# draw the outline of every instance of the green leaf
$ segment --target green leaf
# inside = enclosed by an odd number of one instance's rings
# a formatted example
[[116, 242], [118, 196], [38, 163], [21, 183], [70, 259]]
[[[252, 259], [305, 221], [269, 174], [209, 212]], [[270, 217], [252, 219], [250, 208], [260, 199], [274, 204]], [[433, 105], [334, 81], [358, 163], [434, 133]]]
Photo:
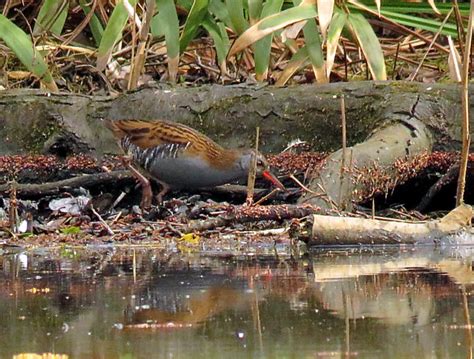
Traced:
[[[258, 21], [260, 19], [262, 11], [263, 3], [262, 5], [263, 0], [248, 0], [249, 16], [250, 24], [252, 25]], [[271, 4], [271, 0], [270, 2], [266, 2], [266, 4]]]
[[[102, 36], [97, 55], [97, 67], [100, 71], [104, 69], [109, 61], [111, 55], [114, 47], [121, 38], [123, 30], [127, 22], [129, 14], [123, 4], [123, 0], [120, 0], [116, 5], [110, 17]], [[134, 6], [137, 0], [129, 0], [130, 4]]]
[[234, 43], [229, 51], [229, 56], [231, 56], [266, 36], [284, 27], [292, 24], [296, 22], [316, 17], [317, 15], [316, 9], [314, 3], [310, 0], [306, 1], [303, 1], [299, 6], [288, 9], [267, 17], [261, 20], [257, 23], [246, 30]]
[[185, 22], [184, 28], [181, 34], [180, 41], [180, 51], [183, 52], [186, 48], [191, 40], [195, 37], [198, 29], [202, 24], [203, 20], [208, 13], [208, 8], [209, 0], [194, 0], [193, 4]]
[[[98, 17], [94, 14], [93, 14], [89, 22], [89, 26], [96, 45], [100, 46], [99, 45], [101, 41], [104, 30], [104, 29]], [[82, 9], [86, 15], [91, 11], [91, 7], [87, 5], [87, 0], [80, 0], [79, 2]]]
[[81, 231], [80, 227], [76, 226], [68, 226], [70, 227], [61, 228], [60, 231], [63, 234], [69, 235], [72, 234], [77, 234], [81, 233]]
[[193, 0], [177, 0], [176, 3], [179, 6], [187, 10], [187, 11], [191, 11], [190, 10], [193, 4]]
[[48, 89], [52, 91], [59, 91], [48, 68], [40, 52], [35, 49], [29, 36], [25, 32], [4, 16], [0, 14], [0, 36], [9, 48], [15, 53], [17, 57], [26, 68], [37, 76]]
[[213, 39], [216, 50], [218, 63], [220, 68], [222, 72], [225, 72], [226, 58], [228, 50], [230, 46], [230, 42], [226, 31], [225, 26], [222, 22], [216, 23], [216, 22], [209, 13], [203, 21], [202, 25]]
[[69, 5], [69, 1], [65, 0], [45, 0], [41, 8], [37, 17], [33, 31], [33, 36], [39, 35], [41, 32], [48, 31], [56, 35], [61, 35], [68, 13]]
[[310, 61], [308, 52], [306, 46], [303, 46], [293, 55], [291, 59], [288, 63], [275, 84], [277, 86], [284, 86], [289, 79], [301, 68], [307, 65]]
[[231, 21], [228, 9], [222, 0], [210, 0], [209, 7], [209, 11], [213, 14], [228, 27], [230, 28], [234, 31], [236, 31]]
[[[266, 79], [270, 60], [272, 38], [273, 40], [273, 34], [270, 34], [255, 43], [254, 48], [255, 68], [256, 76], [257, 80], [262, 81]], [[264, 5], [262, 10], [261, 17], [267, 17], [276, 13], [280, 11], [284, 0], [275, 0], [273, 1], [267, 1]]]
[[360, 47], [366, 59], [370, 72], [375, 80], [386, 80], [387, 78], [384, 58], [382, 50], [378, 39], [369, 23], [361, 14], [352, 13], [348, 15], [348, 24], [352, 33], [357, 40]]
[[[399, 14], [394, 12], [386, 11], [382, 8], [381, 14], [389, 18], [394, 21], [403, 25], [413, 27], [419, 29], [430, 31], [436, 33], [441, 26], [442, 22], [418, 16]], [[457, 38], [458, 34], [455, 24], [446, 23], [441, 31], [441, 34]]]
[[238, 35], [242, 33], [250, 26], [244, 16], [243, 0], [225, 0], [225, 4], [226, 4], [233, 27], [237, 31]]
[[327, 50], [326, 51], [326, 65], [327, 77], [329, 78], [333, 66], [336, 53], [337, 47], [342, 30], [346, 23], [347, 19], [347, 14], [342, 12], [335, 12], [332, 18], [328, 29], [326, 43]]
[[165, 37], [168, 60], [168, 69], [170, 81], [175, 82], [177, 77], [178, 70], [180, 46], [179, 35], [179, 23], [175, 5], [173, 0], [156, 0], [159, 13], [157, 14], [159, 26]]

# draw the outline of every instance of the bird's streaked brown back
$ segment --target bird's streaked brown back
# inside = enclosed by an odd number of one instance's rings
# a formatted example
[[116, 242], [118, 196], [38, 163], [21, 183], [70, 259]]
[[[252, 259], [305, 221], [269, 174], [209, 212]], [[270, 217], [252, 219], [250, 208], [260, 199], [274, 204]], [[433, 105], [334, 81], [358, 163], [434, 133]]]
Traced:
[[145, 149], [157, 147], [172, 144], [182, 145], [185, 149], [186, 154], [190, 156], [201, 156], [205, 159], [211, 162], [217, 167], [225, 166], [226, 163], [235, 160], [239, 153], [239, 150], [226, 150], [205, 135], [185, 125], [173, 122], [164, 121], [160, 120], [156, 121], [130, 120], [105, 120], [105, 124], [114, 134], [119, 140], [123, 140], [127, 136], [129, 141], [140, 148]]

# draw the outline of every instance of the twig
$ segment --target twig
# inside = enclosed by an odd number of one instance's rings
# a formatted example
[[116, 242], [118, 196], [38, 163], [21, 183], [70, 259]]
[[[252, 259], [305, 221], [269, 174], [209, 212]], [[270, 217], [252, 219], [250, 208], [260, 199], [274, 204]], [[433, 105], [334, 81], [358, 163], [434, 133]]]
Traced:
[[455, 179], [458, 174], [459, 170], [459, 165], [454, 163], [448, 170], [436, 183], [432, 185], [428, 191], [424, 196], [418, 205], [415, 209], [420, 212], [425, 210], [439, 191], [443, 188], [448, 184], [455, 180]]
[[466, 177], [468, 160], [470, 145], [470, 135], [469, 112], [469, 106], [468, 89], [472, 39], [472, 35], [474, 26], [473, 22], [474, 12], [474, 0], [471, 0], [469, 19], [463, 61], [462, 86], [461, 91], [462, 95], [462, 146], [460, 166], [457, 189], [456, 196], [456, 205], [458, 206], [464, 202], [464, 194], [466, 182]]
[[416, 69], [408, 79], [408, 81], [413, 81], [423, 64], [423, 63], [428, 55], [437, 39], [445, 25], [451, 15], [453, 11], [453, 7], [448, 13], [444, 19], [437, 32], [433, 38], [418, 66]]
[[280, 191], [280, 189], [278, 188], [274, 188], [271, 192], [266, 195], [258, 200], [258, 201], [253, 204], [255, 205], [259, 205], [264, 202], [268, 199], [275, 195], [276, 193]]
[[342, 201], [342, 191], [344, 179], [345, 166], [345, 162], [347, 149], [346, 147], [347, 143], [346, 120], [345, 106], [345, 102], [344, 95], [342, 95], [340, 100], [341, 116], [342, 138], [342, 155], [340, 173], [339, 179], [340, 183], [339, 188], [339, 204], [341, 207]]
[[91, 203], [90, 209], [93, 214], [98, 218], [101, 223], [105, 228], [110, 235], [114, 235], [115, 234], [108, 224], [107, 224], [97, 211], [95, 209]]
[[259, 134], [259, 128], [257, 125], [256, 129], [256, 133], [255, 152], [251, 160], [251, 165], [249, 171], [248, 177], [247, 192], [246, 204], [248, 205], [252, 205], [253, 203], [254, 189], [256, 176], [257, 158], [258, 154]]
[[218, 227], [227, 226], [233, 223], [245, 223], [266, 220], [281, 220], [304, 217], [310, 214], [325, 212], [318, 207], [306, 204], [304, 205], [280, 205], [258, 206], [245, 206], [235, 207], [234, 211], [226, 215], [222, 215], [217, 218], [213, 218], [206, 220], [201, 219], [192, 221], [182, 229], [182, 232], [187, 233], [198, 231], [210, 230]]
[[318, 193], [314, 191], [313, 191], [307, 187], [301, 182], [300, 182], [293, 174], [288, 177], [290, 178], [304, 190], [309, 193], [313, 194], [315, 196], [323, 196], [323, 194]]
[[[114, 171], [106, 173], [99, 173], [90, 175], [86, 175], [53, 182], [49, 182], [41, 184], [16, 184], [16, 191], [18, 196], [23, 198], [28, 197], [37, 197], [57, 194], [71, 189], [72, 188], [84, 187], [85, 188], [100, 185], [112, 183], [119, 181], [129, 181], [134, 178], [129, 171]], [[10, 189], [10, 185], [6, 184], [0, 186], [0, 193], [7, 193]]]
[[18, 231], [18, 214], [17, 191], [17, 185], [16, 181], [13, 181], [8, 184], [9, 188], [9, 197], [10, 201], [9, 206], [9, 221], [10, 229], [13, 234], [16, 234]]

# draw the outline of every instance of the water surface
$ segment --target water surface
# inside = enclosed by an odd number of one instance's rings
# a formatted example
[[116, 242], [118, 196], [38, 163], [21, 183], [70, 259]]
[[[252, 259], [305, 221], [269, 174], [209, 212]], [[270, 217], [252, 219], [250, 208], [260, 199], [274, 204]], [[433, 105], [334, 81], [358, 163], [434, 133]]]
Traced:
[[233, 256], [208, 256], [173, 254], [151, 248], [120, 249], [110, 248], [37, 250], [0, 256], [0, 358], [11, 358], [21, 353], [58, 353], [73, 358], [287, 358], [351, 357], [372, 358], [463, 358], [471, 356], [472, 338], [471, 319], [474, 315], [474, 276], [472, 268], [474, 248], [462, 247], [447, 249], [342, 249], [318, 250], [303, 258], [296, 260], [289, 258]]

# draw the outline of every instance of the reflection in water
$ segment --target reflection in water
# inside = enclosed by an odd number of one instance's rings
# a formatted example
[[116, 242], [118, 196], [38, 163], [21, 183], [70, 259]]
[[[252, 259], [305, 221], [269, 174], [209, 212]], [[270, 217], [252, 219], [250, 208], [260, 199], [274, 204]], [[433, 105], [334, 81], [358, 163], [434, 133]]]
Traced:
[[407, 250], [396, 249], [374, 250], [320, 250], [301, 260], [226, 258], [170, 255], [153, 249], [120, 249], [102, 248], [82, 250], [34, 251], [0, 257], [0, 358], [9, 358], [22, 353], [59, 353], [74, 358], [133, 358], [230, 357], [293, 358], [335, 357], [450, 358], [471, 356], [472, 331], [470, 320], [473, 308], [474, 278], [472, 267], [473, 249], [464, 247], [460, 250], [427, 249]]

